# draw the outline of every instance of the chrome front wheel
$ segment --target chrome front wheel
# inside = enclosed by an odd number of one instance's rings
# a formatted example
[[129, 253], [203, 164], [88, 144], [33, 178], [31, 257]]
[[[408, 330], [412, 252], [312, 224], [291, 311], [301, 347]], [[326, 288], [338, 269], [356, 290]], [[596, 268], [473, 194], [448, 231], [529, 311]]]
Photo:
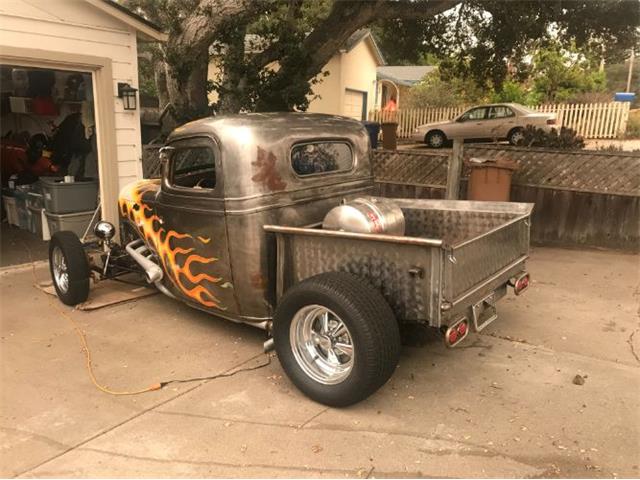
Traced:
[[348, 377], [353, 367], [354, 355], [354, 345], [350, 331], [340, 317], [327, 308], [319, 305], [309, 305], [301, 309], [294, 315], [290, 329], [290, 343], [296, 361], [308, 376], [320, 383], [326, 385], [334, 385], [340, 383]]
[[54, 280], [59, 290], [63, 293], [67, 293], [69, 288], [69, 274], [64, 255], [60, 247], [57, 246], [53, 248], [52, 255], [52, 268]]

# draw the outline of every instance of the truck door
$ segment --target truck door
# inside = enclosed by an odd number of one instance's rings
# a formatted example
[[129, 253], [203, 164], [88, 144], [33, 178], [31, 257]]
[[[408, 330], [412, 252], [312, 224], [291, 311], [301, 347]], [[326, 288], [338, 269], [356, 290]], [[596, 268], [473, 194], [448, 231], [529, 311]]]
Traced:
[[234, 315], [237, 311], [229, 258], [227, 231], [224, 204], [224, 189], [220, 151], [215, 141], [208, 137], [195, 137], [173, 142], [167, 150], [167, 160], [164, 166], [162, 186], [158, 198], [159, 228], [163, 230], [162, 243], [163, 252], [158, 252], [162, 259], [166, 275], [165, 285], [180, 298], [198, 308]]

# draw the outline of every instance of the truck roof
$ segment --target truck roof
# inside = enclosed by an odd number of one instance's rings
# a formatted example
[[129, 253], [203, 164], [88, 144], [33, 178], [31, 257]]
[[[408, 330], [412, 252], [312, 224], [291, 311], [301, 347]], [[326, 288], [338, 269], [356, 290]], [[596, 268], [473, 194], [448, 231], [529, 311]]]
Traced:
[[204, 118], [190, 122], [175, 129], [169, 137], [168, 142], [184, 137], [206, 133], [213, 133], [222, 141], [233, 140], [238, 134], [237, 129], [241, 128], [245, 134], [248, 131], [264, 132], [268, 131], [271, 136], [285, 137], [295, 133], [303, 133], [312, 138], [319, 131], [329, 131], [342, 134], [341, 136], [347, 136], [351, 133], [361, 132], [363, 127], [362, 123], [351, 118], [325, 114], [300, 112], [275, 112], [271, 113], [253, 113], [230, 115], [221, 115]]

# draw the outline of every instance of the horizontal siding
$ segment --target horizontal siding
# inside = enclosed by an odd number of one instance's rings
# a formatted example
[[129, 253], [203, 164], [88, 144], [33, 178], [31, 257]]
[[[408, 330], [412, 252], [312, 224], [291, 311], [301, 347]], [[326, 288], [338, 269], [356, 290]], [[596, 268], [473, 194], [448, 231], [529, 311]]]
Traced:
[[89, 55], [112, 59], [113, 89], [111, 93], [115, 99], [115, 132], [117, 147], [116, 159], [101, 159], [117, 163], [120, 187], [141, 176], [141, 143], [139, 117], [139, 109], [125, 112], [122, 102], [117, 96], [117, 82], [128, 83], [137, 88], [138, 83], [137, 62], [137, 43], [135, 31], [130, 27], [90, 5], [79, 0], [50, 0], [35, 5], [26, 3], [21, 0], [2, 0], [0, 4], [0, 54], [2, 46], [24, 47], [50, 50], [58, 52]]

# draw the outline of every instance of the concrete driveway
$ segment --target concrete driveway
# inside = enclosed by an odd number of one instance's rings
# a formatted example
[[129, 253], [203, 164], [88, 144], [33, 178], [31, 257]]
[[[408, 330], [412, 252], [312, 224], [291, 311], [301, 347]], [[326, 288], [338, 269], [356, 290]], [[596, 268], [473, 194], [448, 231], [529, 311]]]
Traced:
[[[266, 368], [206, 382], [172, 384], [162, 390], [137, 396], [113, 397], [94, 389], [87, 375], [79, 342], [68, 321], [51, 306], [56, 300], [35, 289], [30, 268], [5, 272], [0, 276], [2, 309], [1, 336], [0, 475], [35, 477], [408, 477], [638, 477], [640, 427], [640, 346], [638, 256], [610, 252], [534, 249], [529, 267], [535, 280], [532, 289], [517, 299], [511, 294], [500, 303], [500, 319], [480, 335], [472, 334], [463, 347], [447, 351], [437, 338], [427, 339], [425, 347], [404, 348], [399, 368], [389, 383], [368, 400], [347, 409], [330, 409], [304, 398], [284, 376], [276, 357]], [[86, 330], [99, 380], [115, 389], [137, 389], [168, 379], [210, 375], [263, 363], [262, 332], [207, 316], [159, 295], [89, 313], [64, 308]], [[47, 277], [46, 267], [35, 269], [39, 280]], [[580, 386], [572, 382], [578, 373], [586, 380]]]

